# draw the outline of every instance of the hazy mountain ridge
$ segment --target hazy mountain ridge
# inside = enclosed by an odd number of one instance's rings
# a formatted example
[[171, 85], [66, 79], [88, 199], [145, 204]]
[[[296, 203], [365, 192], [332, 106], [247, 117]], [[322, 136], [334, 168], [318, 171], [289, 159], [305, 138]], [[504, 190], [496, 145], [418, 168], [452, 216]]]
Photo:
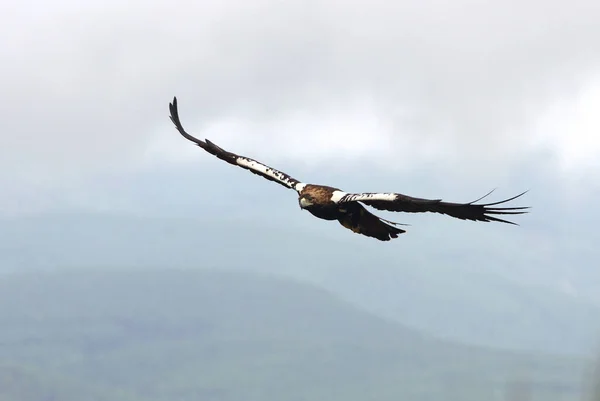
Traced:
[[[85, 269], [96, 267], [109, 268], [187, 267], [238, 268], [253, 271], [272, 272], [301, 279], [329, 289], [345, 298], [374, 312], [439, 336], [476, 344], [543, 351], [587, 354], [600, 337], [599, 308], [584, 299], [509, 279], [498, 272], [512, 270], [508, 256], [502, 260], [485, 258], [477, 252], [477, 244], [471, 244], [472, 253], [458, 254], [446, 246], [421, 250], [412, 248], [424, 234], [442, 236], [446, 234], [429, 228], [427, 218], [417, 232], [398, 240], [393, 249], [358, 240], [331, 224], [311, 220], [311, 227], [296, 226], [287, 222], [246, 220], [218, 216], [213, 219], [128, 217], [111, 214], [79, 214], [68, 213], [7, 220], [0, 227], [0, 265], [5, 270], [51, 269], [69, 267]], [[472, 241], [479, 240], [475, 226]], [[302, 246], [298, 247], [298, 238], [302, 238]]]
[[[17, 366], [37, 366], [29, 382], [52, 393], [56, 385], [36, 378], [49, 370], [75, 384], [66, 386], [73, 394], [100, 392], [93, 399], [103, 400], [106, 394], [123, 394], [124, 399], [139, 400], [180, 399], [250, 400], [357, 399], [397, 400], [399, 396], [427, 400], [439, 399], [441, 393], [448, 399], [466, 400], [497, 399], [513, 380], [530, 379], [540, 400], [568, 400], [580, 394], [584, 364], [576, 359], [538, 356], [494, 351], [444, 342], [367, 313], [323, 290], [288, 280], [238, 271], [149, 269], [124, 271], [70, 270], [5, 275], [0, 282], [1, 359]], [[13, 398], [22, 401], [36, 398]]]

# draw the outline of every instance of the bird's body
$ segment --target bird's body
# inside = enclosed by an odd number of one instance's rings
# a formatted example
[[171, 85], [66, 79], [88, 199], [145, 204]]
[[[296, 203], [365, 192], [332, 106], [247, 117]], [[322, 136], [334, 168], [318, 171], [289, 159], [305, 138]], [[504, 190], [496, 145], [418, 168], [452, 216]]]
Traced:
[[354, 232], [386, 241], [392, 238], [396, 238], [398, 234], [405, 232], [405, 230], [395, 227], [398, 223], [393, 223], [387, 224], [381, 219], [372, 214], [363, 206], [357, 202], [339, 203], [335, 201], [340, 198], [346, 193], [337, 188], [322, 185], [306, 184], [299, 192], [299, 203], [301, 208], [306, 210], [314, 216], [321, 219], [328, 220], [336, 220], [343, 226]]
[[337, 220], [342, 212], [339, 209], [339, 205], [331, 200], [333, 192], [339, 191], [339, 189], [327, 186], [308, 184], [299, 192], [299, 203], [301, 208], [306, 210], [316, 217], [326, 220]]
[[363, 204], [382, 210], [402, 212], [432, 212], [444, 214], [464, 220], [481, 221], [495, 221], [516, 224], [491, 215], [510, 215], [526, 213], [526, 207], [490, 207], [513, 200], [524, 193], [499, 202], [484, 204], [475, 204], [478, 200], [468, 203], [456, 203], [444, 202], [439, 199], [428, 199], [416, 198], [397, 193], [350, 193], [329, 186], [304, 183], [284, 173], [250, 158], [226, 151], [208, 140], [200, 140], [187, 133], [180, 122], [177, 107], [177, 98], [170, 105], [170, 117], [181, 135], [214, 156], [233, 165], [246, 169], [253, 173], [297, 192], [300, 208], [307, 211], [317, 218], [332, 221], [337, 220], [341, 225], [357, 233], [384, 241], [388, 241], [406, 231], [397, 227], [402, 224], [389, 221], [376, 216], [368, 211]]

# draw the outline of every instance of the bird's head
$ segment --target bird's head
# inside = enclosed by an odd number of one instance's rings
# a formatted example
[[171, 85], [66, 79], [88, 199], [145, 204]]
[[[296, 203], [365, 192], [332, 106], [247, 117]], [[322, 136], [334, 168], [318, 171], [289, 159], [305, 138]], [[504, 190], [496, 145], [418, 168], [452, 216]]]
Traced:
[[310, 207], [315, 204], [315, 202], [313, 198], [309, 194], [305, 194], [299, 197], [299, 204], [301, 209], [305, 209]]

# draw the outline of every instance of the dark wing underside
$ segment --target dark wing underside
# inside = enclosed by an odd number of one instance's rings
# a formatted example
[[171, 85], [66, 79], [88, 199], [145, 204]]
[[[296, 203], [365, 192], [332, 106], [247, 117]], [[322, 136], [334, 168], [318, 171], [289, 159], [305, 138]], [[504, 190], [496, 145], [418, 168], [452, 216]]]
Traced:
[[371, 213], [363, 206], [357, 202], [352, 202], [340, 207], [342, 212], [339, 217], [338, 220], [341, 225], [357, 233], [383, 241], [388, 241], [396, 237], [400, 234], [407, 231], [394, 226], [400, 224], [385, 220], [380, 218]]
[[203, 141], [196, 138], [185, 131], [180, 121], [177, 106], [177, 100], [175, 97], [172, 103], [169, 104], [170, 118], [181, 135], [209, 153], [226, 162], [243, 168], [266, 179], [280, 184], [288, 188], [295, 189], [295, 186], [301, 182], [284, 173], [261, 163], [253, 159], [235, 154], [227, 151], [221, 148], [207, 139]]
[[459, 203], [445, 202], [440, 199], [429, 199], [417, 198], [395, 193], [374, 193], [346, 194], [340, 199], [338, 203], [352, 202], [357, 201], [380, 210], [400, 212], [417, 213], [430, 212], [444, 214], [458, 219], [476, 221], [482, 221], [486, 222], [493, 221], [511, 224], [517, 224], [510, 221], [494, 216], [515, 215], [527, 213], [528, 207], [498, 207], [498, 205], [511, 201], [521, 196], [527, 192], [526, 191], [518, 195], [498, 202], [483, 204], [475, 204], [480, 200], [489, 195], [489, 193], [483, 197], [468, 203]]

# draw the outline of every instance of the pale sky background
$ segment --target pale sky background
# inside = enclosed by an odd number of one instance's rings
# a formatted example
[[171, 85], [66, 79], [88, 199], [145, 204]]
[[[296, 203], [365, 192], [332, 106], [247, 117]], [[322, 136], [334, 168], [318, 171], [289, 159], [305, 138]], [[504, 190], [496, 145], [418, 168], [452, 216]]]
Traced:
[[[272, 163], [301, 164], [316, 168], [373, 162], [372, 169], [408, 169], [433, 160], [444, 169], [460, 169], [462, 174], [480, 168], [500, 172], [520, 162], [539, 158], [558, 186], [584, 176], [592, 186], [600, 169], [600, 24], [600, 3], [593, 0], [557, 1], [287, 1], [105, 1], [3, 1], [0, 20], [0, 54], [3, 61], [0, 119], [0, 185], [10, 193], [28, 193], [38, 197], [45, 189], [112, 170], [122, 174], [157, 163], [214, 162], [178, 139], [167, 117], [167, 103], [177, 94], [184, 124], [191, 130], [231, 149]], [[212, 163], [216, 175], [221, 170]]]
[[[159, 171], [195, 168], [210, 172], [211, 181], [201, 183], [216, 195], [221, 188], [210, 185], [223, 177], [248, 192], [267, 187], [257, 177], [219, 163], [179, 137], [168, 118], [168, 104], [176, 94], [184, 126], [200, 137], [207, 137], [231, 151], [253, 157], [306, 181], [337, 185], [349, 190], [397, 191], [420, 196], [467, 202], [499, 186], [498, 198], [536, 187], [527, 203], [538, 208], [547, 203], [559, 204], [571, 212], [583, 204], [591, 205], [600, 188], [600, 3], [594, 0], [556, 1], [300, 1], [114, 1], [3, 1], [0, 12], [0, 52], [4, 71], [0, 91], [0, 185], [3, 189], [0, 206], [3, 215], [43, 211], [79, 198], [79, 205], [109, 208], [125, 202], [119, 190], [106, 191], [100, 184]], [[353, 174], [382, 178], [377, 187], [345, 187], [356, 181]], [[405, 187], [402, 181], [414, 174], [432, 179], [428, 185]], [[324, 182], [332, 176], [343, 177], [343, 182]], [[477, 190], [460, 193], [466, 182]], [[281, 203], [294, 199], [282, 194]]]
[[[5, 0], [0, 5], [0, 189], [0, 216], [12, 217], [59, 210], [128, 213], [233, 221], [240, 216], [270, 221], [300, 254], [314, 252], [305, 236], [331, 238], [328, 257], [334, 260], [341, 252], [349, 261], [376, 256], [380, 266], [342, 266], [337, 270], [318, 265], [307, 267], [306, 274], [325, 275], [336, 284], [343, 276], [358, 287], [406, 260], [420, 260], [423, 266], [456, 268], [464, 260], [468, 269], [506, 276], [522, 285], [542, 285], [572, 296], [592, 299], [600, 306], [600, 250], [597, 245], [600, 187], [600, 2], [596, 0], [453, 1], [431, 0], [320, 0], [284, 1], [264, 0], [183, 1], [150, 0], [30, 1]], [[304, 181], [337, 186], [348, 191], [391, 191], [452, 201], [470, 201], [497, 187], [493, 201], [530, 189], [518, 204], [533, 206], [531, 215], [517, 217], [520, 227], [466, 222], [436, 215], [379, 214], [389, 219], [412, 224], [405, 236], [386, 244], [348, 232], [335, 223], [322, 222], [299, 210], [295, 193], [213, 158], [180, 137], [168, 118], [168, 103], [177, 95], [182, 121], [188, 131], [234, 152], [259, 160]], [[213, 227], [198, 224], [198, 246]], [[266, 254], [268, 242], [255, 245]]]

